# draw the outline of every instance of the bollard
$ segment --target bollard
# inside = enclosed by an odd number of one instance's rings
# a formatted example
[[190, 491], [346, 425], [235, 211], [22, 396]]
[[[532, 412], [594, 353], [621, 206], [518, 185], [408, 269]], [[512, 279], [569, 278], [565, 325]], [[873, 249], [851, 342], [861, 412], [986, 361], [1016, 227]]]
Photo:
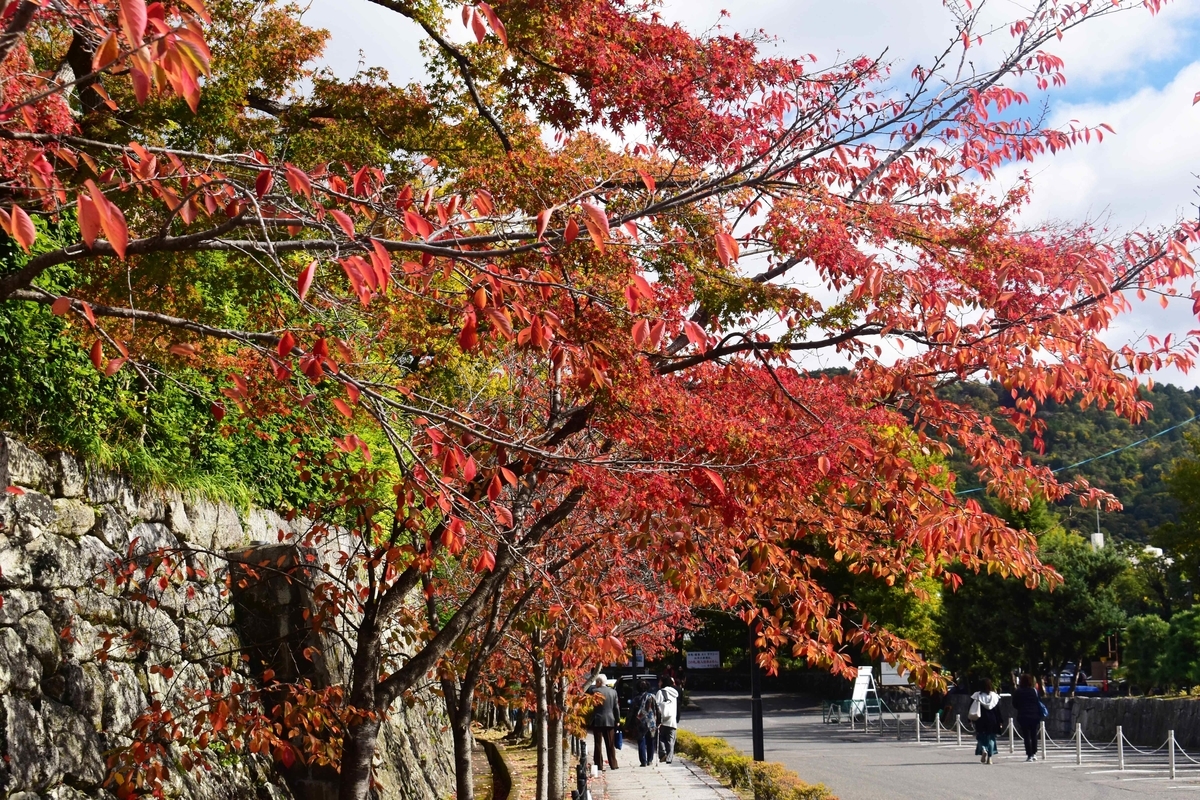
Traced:
[[917, 744], [921, 742], [921, 732], [920, 709], [919, 708], [914, 712], [915, 728], [915, 735]]
[[1081, 748], [1082, 742], [1081, 723], [1076, 723], [1075, 736], [1076, 761], [1077, 765], [1081, 765]]
[[1011, 754], [1015, 753], [1014, 732], [1014, 723], [1012, 718], [1010, 717], [1008, 721], [1009, 746]]
[[1042, 754], [1042, 760], [1044, 761], [1048, 759], [1048, 753], [1046, 749], [1046, 736], [1045, 719], [1040, 722], [1039, 736], [1040, 740], [1040, 751]]
[[1118, 757], [1118, 767], [1122, 772], [1124, 769], [1124, 758], [1123, 737], [1122, 726], [1118, 725], [1116, 728], [1116, 733]]
[[940, 745], [941, 741], [941, 735], [942, 727], [940, 721], [941, 712], [939, 710], [935, 715], [936, 743]]
[[1176, 776], [1175, 741], [1174, 729], [1168, 731], [1169, 770], [1169, 777], [1173, 780]]
[[960, 746], [962, 745], [962, 736], [961, 715], [956, 714], [955, 719], [955, 726], [957, 738], [957, 745]]

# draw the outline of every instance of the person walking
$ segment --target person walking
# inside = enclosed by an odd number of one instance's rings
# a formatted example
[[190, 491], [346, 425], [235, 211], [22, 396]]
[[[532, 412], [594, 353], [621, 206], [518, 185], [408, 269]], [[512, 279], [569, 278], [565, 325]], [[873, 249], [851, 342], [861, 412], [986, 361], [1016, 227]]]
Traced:
[[977, 743], [975, 754], [981, 756], [981, 763], [991, 764], [993, 756], [997, 754], [996, 738], [1001, 730], [1000, 711], [999, 710], [1000, 696], [994, 692], [992, 680], [985, 678], [982, 683], [983, 690], [972, 694], [972, 704], [969, 711], [969, 718], [973, 721]]
[[598, 770], [603, 770], [602, 745], [606, 753], [609, 767], [615, 771], [618, 767], [615, 751], [615, 731], [619, 724], [620, 713], [618, 693], [607, 684], [606, 676], [602, 674], [596, 676], [593, 685], [588, 687], [585, 693], [598, 695], [599, 699], [589, 722], [593, 732], [594, 756], [594, 763]]
[[659, 729], [659, 710], [655, 695], [649, 689], [649, 685], [646, 680], [639, 680], [636, 685], [637, 695], [632, 706], [637, 728], [640, 765], [644, 767], [653, 765], [655, 758], [656, 743]]
[[1043, 705], [1038, 693], [1036, 678], [1032, 673], [1024, 673], [1020, 676], [1019, 685], [1013, 694], [1012, 701], [1017, 727], [1024, 744], [1027, 762], [1036, 761], [1040, 725], [1043, 718], [1042, 713]]
[[662, 686], [656, 695], [660, 721], [659, 736], [659, 758], [666, 763], [671, 764], [673, 760], [678, 722], [679, 691], [675, 688], [673, 678], [669, 675], [664, 675], [661, 680]]

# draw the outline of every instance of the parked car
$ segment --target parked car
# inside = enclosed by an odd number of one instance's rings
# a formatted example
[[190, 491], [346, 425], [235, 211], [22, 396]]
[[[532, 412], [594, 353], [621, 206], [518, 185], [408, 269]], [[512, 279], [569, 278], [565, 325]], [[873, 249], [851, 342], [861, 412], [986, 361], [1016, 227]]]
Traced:
[[649, 686], [651, 691], [657, 691], [659, 687], [658, 675], [650, 674], [634, 674], [617, 677], [616, 689], [618, 694], [622, 720], [628, 724], [634, 701], [638, 694], [637, 687], [638, 681], [645, 680]]

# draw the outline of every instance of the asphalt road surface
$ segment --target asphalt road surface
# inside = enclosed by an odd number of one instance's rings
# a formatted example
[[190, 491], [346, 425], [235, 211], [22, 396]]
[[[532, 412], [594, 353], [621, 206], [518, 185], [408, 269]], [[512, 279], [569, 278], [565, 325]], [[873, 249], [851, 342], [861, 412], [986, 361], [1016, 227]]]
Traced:
[[[1007, 738], [1002, 737], [999, 756], [992, 766], [983, 766], [973, 754], [973, 737], [964, 734], [962, 748], [953, 746], [953, 735], [943, 733], [943, 745], [896, 741], [894, 735], [850, 733], [847, 726], [825, 725], [813, 700], [801, 697], [773, 694], [764, 696], [765, 759], [782, 763], [810, 783], [823, 783], [842, 800], [880, 800], [887, 797], [911, 800], [1012, 800], [1016, 798], [1052, 798], [1056, 800], [1105, 800], [1139, 795], [1200, 794], [1200, 769], [1179, 758], [1180, 770], [1176, 780], [1169, 780], [1161, 768], [1138, 771], [1128, 762], [1126, 772], [1117, 773], [1114, 754], [1089, 756], [1082, 767], [1075, 764], [1073, 749], [1053, 750], [1049, 762], [1026, 763], [1019, 740], [1016, 744], [1017, 754], [1009, 756]], [[699, 709], [684, 713], [680, 727], [698, 734], [722, 737], [747, 754], [752, 750], [748, 696], [698, 692], [691, 695]]]

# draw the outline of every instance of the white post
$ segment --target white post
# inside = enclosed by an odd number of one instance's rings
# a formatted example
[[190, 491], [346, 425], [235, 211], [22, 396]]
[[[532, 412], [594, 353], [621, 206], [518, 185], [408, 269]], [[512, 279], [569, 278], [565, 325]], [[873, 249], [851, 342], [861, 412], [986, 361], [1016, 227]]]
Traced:
[[1116, 728], [1117, 748], [1118, 754], [1118, 764], [1119, 770], [1124, 771], [1124, 758], [1123, 737], [1122, 726], [1118, 725]]
[[1015, 753], [1014, 732], [1014, 720], [1010, 717], [1008, 721], [1008, 728], [1009, 740], [1010, 754]]
[[1048, 757], [1048, 753], [1046, 749], [1046, 732], [1045, 719], [1040, 722], [1039, 734], [1040, 742], [1040, 750], [1042, 754], [1042, 760], [1045, 761]]
[[1081, 746], [1082, 742], [1081, 723], [1076, 722], [1075, 737], [1076, 761], [1077, 765], [1081, 765]]
[[855, 702], [851, 699], [849, 715], [850, 719], [850, 730], [853, 732], [855, 729]]
[[961, 715], [956, 714], [955, 721], [955, 726], [957, 738], [957, 745], [962, 746], [962, 736]]
[[914, 714], [916, 743], [921, 743], [921, 731], [920, 712], [920, 708], [918, 707]]
[[1176, 776], [1175, 741], [1174, 729], [1168, 731], [1169, 772], [1170, 779], [1174, 779]]

